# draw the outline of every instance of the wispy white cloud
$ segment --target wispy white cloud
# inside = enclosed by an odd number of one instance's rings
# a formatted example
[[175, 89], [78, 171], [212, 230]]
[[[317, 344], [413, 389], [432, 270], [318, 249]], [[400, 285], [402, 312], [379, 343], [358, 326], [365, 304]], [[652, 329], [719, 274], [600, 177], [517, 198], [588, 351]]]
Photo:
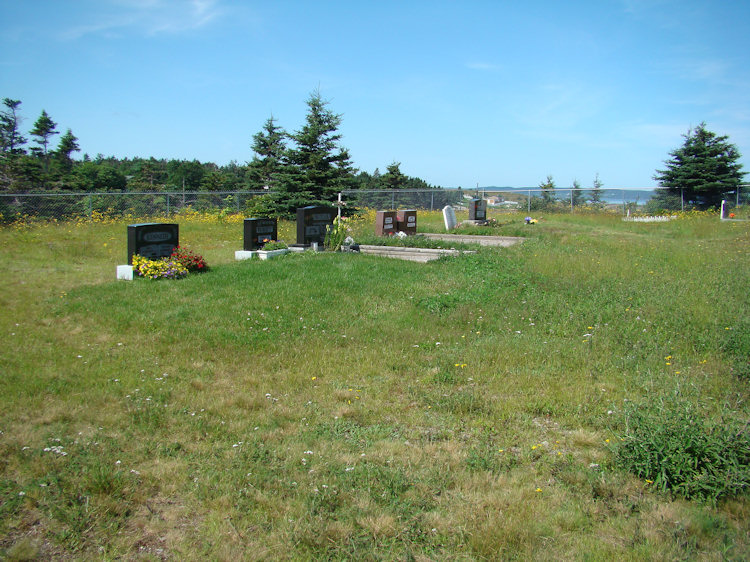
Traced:
[[219, 0], [192, 0], [184, 2], [175, 2], [168, 0], [113, 0], [99, 5], [99, 9], [91, 13], [89, 20], [63, 31], [61, 35], [65, 39], [76, 39], [88, 35], [99, 35], [107, 37], [117, 37], [133, 31], [148, 36], [163, 34], [177, 34], [203, 28], [214, 22], [226, 13], [226, 8], [220, 4]]
[[516, 115], [519, 122], [530, 130], [548, 131], [554, 129], [574, 129], [598, 114], [607, 102], [608, 96], [605, 91], [595, 85], [573, 82], [558, 82], [541, 84], [524, 92], [519, 100]]

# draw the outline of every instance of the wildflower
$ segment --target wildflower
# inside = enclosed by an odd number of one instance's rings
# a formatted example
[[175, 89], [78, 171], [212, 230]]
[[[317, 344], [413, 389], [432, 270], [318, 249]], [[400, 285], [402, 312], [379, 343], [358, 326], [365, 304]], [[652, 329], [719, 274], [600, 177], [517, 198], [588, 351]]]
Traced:
[[540, 488], [536, 488], [536, 490], [534, 491], [538, 492], [542, 492], [542, 489]]

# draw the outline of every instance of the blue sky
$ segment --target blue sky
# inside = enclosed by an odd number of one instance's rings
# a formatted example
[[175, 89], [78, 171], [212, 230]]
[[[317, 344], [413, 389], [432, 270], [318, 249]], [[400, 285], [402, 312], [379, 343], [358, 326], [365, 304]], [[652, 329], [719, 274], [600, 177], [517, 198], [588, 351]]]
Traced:
[[690, 128], [704, 120], [711, 131], [727, 135], [743, 154], [744, 169], [750, 171], [750, 7], [749, 1], [639, 0], [555, 1], [389, 1], [93, 0], [0, 0], [0, 98], [21, 99], [22, 129], [28, 131], [44, 108], [62, 132], [71, 127], [84, 153], [132, 157], [136, 156], [244, 163], [252, 159], [251, 139], [271, 114], [290, 132], [303, 126], [308, 95], [316, 89], [342, 117], [341, 134], [357, 168], [372, 172], [398, 160], [403, 172], [439, 186], [536, 186], [550, 174], [561, 188], [576, 179], [587, 188], [597, 172], [606, 187], [654, 187], [652, 176]]

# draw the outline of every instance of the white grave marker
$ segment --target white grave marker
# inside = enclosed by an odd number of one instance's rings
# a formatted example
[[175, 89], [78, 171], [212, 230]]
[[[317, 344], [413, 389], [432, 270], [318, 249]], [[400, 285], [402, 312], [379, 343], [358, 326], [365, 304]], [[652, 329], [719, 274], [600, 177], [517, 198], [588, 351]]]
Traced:
[[443, 209], [443, 213], [445, 226], [446, 230], [451, 230], [457, 226], [457, 221], [454, 209], [451, 206], [447, 205]]

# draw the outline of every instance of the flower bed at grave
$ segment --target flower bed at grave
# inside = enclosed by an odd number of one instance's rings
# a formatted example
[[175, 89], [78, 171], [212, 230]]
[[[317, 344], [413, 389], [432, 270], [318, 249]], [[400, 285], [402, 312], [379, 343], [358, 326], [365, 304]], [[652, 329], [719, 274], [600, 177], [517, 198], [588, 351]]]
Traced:
[[203, 272], [209, 270], [206, 260], [200, 255], [196, 254], [187, 248], [178, 246], [172, 252], [171, 257], [176, 260], [186, 268], [188, 272]]
[[178, 279], [187, 276], [188, 272], [187, 268], [177, 260], [173, 258], [165, 258], [154, 260], [138, 255], [134, 255], [132, 261], [134, 273], [139, 276], [151, 279]]
[[133, 256], [132, 262], [134, 274], [154, 280], [159, 279], [178, 279], [186, 277], [191, 272], [203, 272], [209, 269], [205, 259], [199, 255], [186, 248], [177, 246], [174, 250], [171, 256], [154, 260], [138, 255]]

